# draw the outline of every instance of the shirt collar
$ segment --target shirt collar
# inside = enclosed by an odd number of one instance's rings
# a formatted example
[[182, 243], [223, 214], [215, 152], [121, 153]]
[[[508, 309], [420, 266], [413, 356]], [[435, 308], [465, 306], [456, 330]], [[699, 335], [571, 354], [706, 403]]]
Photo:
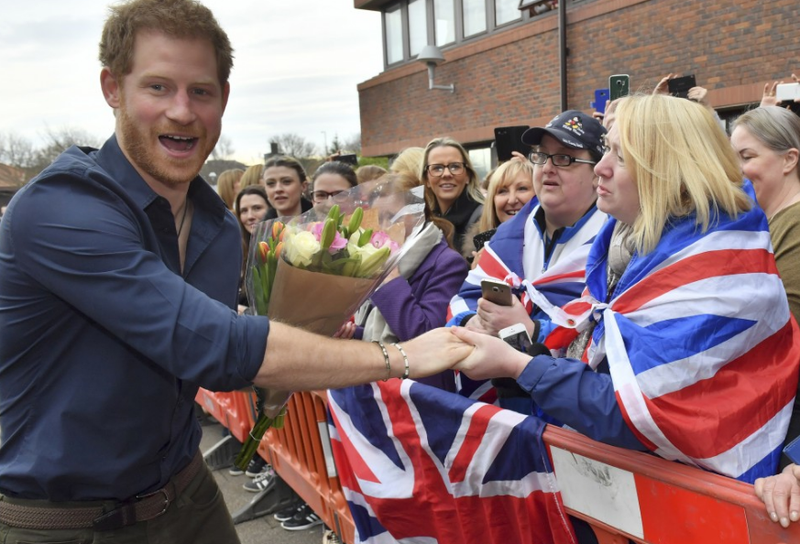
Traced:
[[[143, 211], [154, 202], [159, 196], [145, 181], [129, 161], [120, 148], [116, 135], [112, 135], [106, 142], [101, 149], [97, 151], [96, 162], [117, 182]], [[191, 182], [188, 194], [195, 206], [211, 212], [212, 216], [223, 217], [226, 209], [222, 201], [213, 189], [199, 175]]]

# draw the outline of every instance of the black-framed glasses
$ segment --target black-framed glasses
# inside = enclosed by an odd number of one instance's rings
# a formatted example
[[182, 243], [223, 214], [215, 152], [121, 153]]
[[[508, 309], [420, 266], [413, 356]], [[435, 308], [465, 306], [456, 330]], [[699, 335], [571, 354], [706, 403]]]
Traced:
[[529, 154], [529, 158], [531, 162], [537, 165], [545, 165], [548, 159], [551, 159], [554, 166], [559, 167], [567, 167], [574, 163], [578, 163], [596, 165], [597, 161], [576, 158], [568, 154], [549, 154], [538, 151], [534, 151]]
[[315, 202], [323, 202], [344, 192], [343, 190], [332, 191], [330, 192], [320, 190], [316, 190], [312, 192], [312, 197]]
[[441, 177], [444, 173], [446, 167], [454, 177], [464, 172], [466, 164], [462, 162], [454, 162], [446, 165], [440, 164], [431, 164], [426, 167], [428, 175], [432, 177]]

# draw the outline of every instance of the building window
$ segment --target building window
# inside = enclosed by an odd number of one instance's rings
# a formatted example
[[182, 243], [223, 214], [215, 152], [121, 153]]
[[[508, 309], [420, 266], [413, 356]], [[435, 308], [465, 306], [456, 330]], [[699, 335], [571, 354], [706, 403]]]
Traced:
[[409, 52], [412, 58], [417, 56], [422, 49], [428, 44], [427, 29], [427, 19], [426, 0], [409, 0], [408, 9], [409, 39]]
[[443, 46], [455, 42], [455, 9], [454, 0], [434, 0], [435, 42], [436, 46]]
[[557, 4], [557, 0], [392, 0], [383, 11], [385, 67], [414, 60], [425, 46], [432, 43], [440, 47], [446, 47], [501, 30], [505, 30], [508, 26], [526, 22], [537, 15], [534, 8], [520, 10], [519, 6], [525, 5], [547, 10]]
[[496, 25], [499, 26], [514, 21], [521, 19], [521, 12], [518, 7], [519, 5], [519, 0], [494, 0]]
[[402, 14], [401, 5], [397, 4], [388, 10], [384, 12], [385, 37], [386, 49], [386, 60], [387, 64], [392, 64], [404, 60], [403, 47], [403, 39]]
[[464, 33], [464, 37], [469, 37], [487, 31], [486, 10], [486, 0], [462, 0]]

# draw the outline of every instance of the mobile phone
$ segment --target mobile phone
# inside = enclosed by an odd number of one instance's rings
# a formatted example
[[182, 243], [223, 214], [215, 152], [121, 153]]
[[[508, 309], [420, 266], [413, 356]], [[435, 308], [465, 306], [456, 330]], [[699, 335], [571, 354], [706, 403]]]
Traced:
[[688, 91], [692, 88], [697, 86], [695, 76], [692, 74], [686, 76], [678, 77], [668, 80], [668, 91], [670, 95], [681, 98], [688, 98]]
[[794, 463], [800, 465], [800, 437], [795, 439], [791, 442], [783, 449], [783, 453]]
[[530, 128], [527, 126], [508, 126], [504, 127], [498, 127], [494, 128], [495, 140], [495, 147], [497, 151], [497, 157], [499, 162], [505, 162], [511, 159], [513, 151], [517, 151], [523, 155], [527, 155], [528, 146], [523, 143], [521, 138], [523, 133]]
[[800, 98], [800, 83], [794, 82], [796, 83], [791, 83], [781, 84], [777, 85], [776, 90], [776, 98], [781, 101], [793, 101], [798, 98]]
[[493, 236], [496, 232], [497, 229], [492, 229], [476, 234], [473, 238], [473, 244], [475, 248], [475, 251], [480, 251], [484, 247], [485, 243], [489, 241]]
[[630, 85], [630, 77], [626, 74], [617, 74], [609, 77], [609, 102], [613, 101], [619, 98], [629, 95]]
[[482, 298], [483, 298], [495, 304], [503, 306], [512, 306], [512, 296], [511, 289], [509, 285], [501, 281], [490, 279], [481, 279]]
[[333, 160], [345, 163], [355, 167], [358, 165], [358, 158], [356, 154], [346, 154], [344, 155], [340, 155], [333, 157]]
[[590, 103], [590, 107], [594, 109], [596, 112], [604, 114], [606, 106], [609, 101], [609, 88], [603, 89], [596, 89], [594, 92], [594, 101]]
[[499, 337], [507, 343], [519, 351], [526, 353], [532, 343], [529, 335], [525, 327], [522, 323], [517, 323], [499, 331]]

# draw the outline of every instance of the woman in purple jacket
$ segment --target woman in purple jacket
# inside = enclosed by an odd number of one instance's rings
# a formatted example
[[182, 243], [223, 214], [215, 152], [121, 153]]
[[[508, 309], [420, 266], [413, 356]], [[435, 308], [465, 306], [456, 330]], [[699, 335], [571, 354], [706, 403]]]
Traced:
[[[406, 341], [435, 328], [444, 326], [449, 301], [458, 291], [468, 272], [468, 265], [461, 255], [452, 248], [453, 226], [445, 220], [431, 216], [429, 208], [426, 204], [426, 221], [420, 233], [378, 290], [372, 296], [356, 313], [355, 324], [342, 329], [340, 336], [387, 343]], [[454, 374], [449, 370], [441, 374], [417, 381], [451, 391], [455, 391]], [[391, 183], [395, 190], [408, 191], [417, 186], [415, 180], [400, 174], [388, 174], [380, 179]], [[404, 198], [402, 193], [396, 193], [395, 198]]]

